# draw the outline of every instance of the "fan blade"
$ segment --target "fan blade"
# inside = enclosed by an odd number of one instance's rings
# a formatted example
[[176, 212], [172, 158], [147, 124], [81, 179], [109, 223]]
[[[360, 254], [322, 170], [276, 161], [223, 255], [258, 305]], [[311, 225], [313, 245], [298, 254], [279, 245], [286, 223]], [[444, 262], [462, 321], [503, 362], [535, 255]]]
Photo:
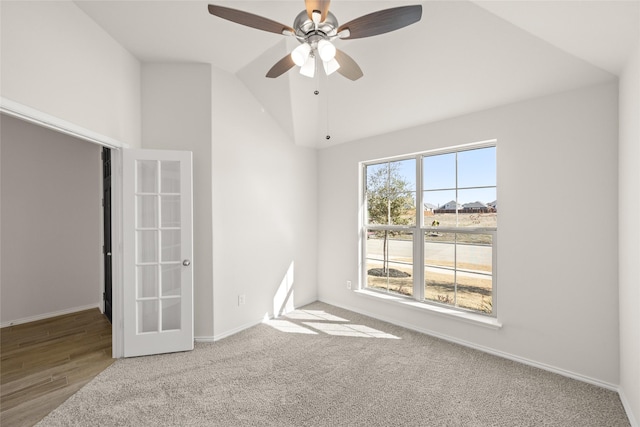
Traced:
[[321, 12], [321, 17], [320, 22], [324, 22], [326, 18], [328, 10], [329, 10], [330, 0], [305, 0], [306, 9], [308, 14], [309, 19], [312, 19], [312, 11], [316, 10]]
[[339, 62], [340, 66], [337, 71], [342, 75], [347, 78], [353, 81], [357, 80], [363, 76], [363, 72], [355, 61], [348, 55], [340, 50], [336, 50], [336, 54], [335, 59]]
[[338, 28], [338, 33], [346, 29], [350, 30], [350, 35], [343, 39], [353, 39], [373, 36], [393, 31], [407, 26], [419, 21], [422, 14], [422, 5], [412, 5], [392, 8], [371, 13], [352, 20]]
[[293, 28], [261, 16], [235, 9], [213, 5], [208, 5], [208, 9], [211, 14], [230, 21], [253, 28], [275, 33], [279, 34], [283, 34], [284, 31], [294, 32]]
[[270, 78], [274, 78], [278, 77], [289, 70], [295, 65], [292, 59], [290, 54], [288, 54], [280, 60], [270, 69], [266, 75], [266, 77]]

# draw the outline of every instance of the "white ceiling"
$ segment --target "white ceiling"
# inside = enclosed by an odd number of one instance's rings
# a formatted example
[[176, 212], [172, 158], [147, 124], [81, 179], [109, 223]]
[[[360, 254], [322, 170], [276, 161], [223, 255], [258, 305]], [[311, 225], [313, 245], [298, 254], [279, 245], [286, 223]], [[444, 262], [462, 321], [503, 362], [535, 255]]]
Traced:
[[[430, 1], [426, 2], [333, 0], [331, 10], [341, 24], [372, 11], [408, 4], [423, 4], [423, 16], [420, 22], [395, 32], [364, 39], [336, 41], [336, 45], [359, 63], [365, 76], [354, 83], [337, 74], [308, 79], [294, 69], [276, 79], [264, 78], [268, 69], [297, 45], [295, 40], [232, 23], [210, 15], [207, 10], [208, 1], [76, 1], [77, 5], [142, 62], [190, 62], [209, 63], [238, 77], [296, 144], [320, 147], [349, 141], [557, 92], [612, 80], [621, 70], [631, 49], [639, 40], [640, 0], [616, 1]], [[214, 1], [210, 2], [258, 14], [288, 25], [304, 7], [303, 0], [280, 1]], [[321, 95], [312, 94], [317, 88]]]

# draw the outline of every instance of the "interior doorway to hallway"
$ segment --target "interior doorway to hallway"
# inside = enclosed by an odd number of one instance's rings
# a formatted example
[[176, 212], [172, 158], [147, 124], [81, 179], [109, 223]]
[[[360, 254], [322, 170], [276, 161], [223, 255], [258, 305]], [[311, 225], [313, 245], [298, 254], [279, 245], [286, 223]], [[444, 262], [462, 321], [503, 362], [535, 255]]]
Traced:
[[112, 241], [111, 202], [111, 150], [103, 146], [102, 151], [103, 194], [102, 204], [103, 206], [103, 238], [104, 243], [103, 247], [104, 267], [104, 291], [103, 295], [104, 303], [104, 314], [112, 324], [112, 306], [113, 302], [112, 289]]

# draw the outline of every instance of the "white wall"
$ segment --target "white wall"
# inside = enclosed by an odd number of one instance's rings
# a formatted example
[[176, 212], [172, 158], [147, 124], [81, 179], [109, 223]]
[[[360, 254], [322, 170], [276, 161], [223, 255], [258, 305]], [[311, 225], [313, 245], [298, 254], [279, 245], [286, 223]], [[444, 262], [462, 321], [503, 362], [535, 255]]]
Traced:
[[6, 323], [99, 305], [101, 289], [102, 241], [101, 172], [100, 147], [2, 114], [1, 119], [1, 213], [0, 217], [2, 265], [0, 276], [1, 312], [0, 323]]
[[[514, 104], [326, 149], [319, 151], [318, 254], [319, 299], [420, 330], [430, 332], [547, 366], [614, 388], [619, 382], [618, 298], [617, 137], [617, 84], [611, 83]], [[494, 330], [421, 311], [410, 310], [359, 295], [346, 289], [345, 280], [358, 281], [358, 196], [359, 162], [372, 159], [445, 147], [497, 138], [499, 220], [498, 243], [498, 308], [502, 329]]]
[[619, 154], [619, 259], [620, 325], [620, 392], [630, 418], [635, 419], [635, 426], [640, 424], [640, 271], [638, 265], [640, 258], [640, 226], [638, 220], [640, 209], [640, 43], [632, 54], [620, 78], [620, 131]]
[[[296, 146], [235, 76], [213, 69], [213, 165], [214, 301], [215, 337], [219, 338], [259, 321], [283, 308], [302, 305], [316, 300], [316, 201], [317, 187], [315, 150]], [[246, 294], [246, 304], [238, 306], [239, 294]]]
[[[199, 64], [144, 64], [142, 68], [142, 122], [143, 148], [193, 150], [194, 166], [194, 252], [195, 336], [200, 339], [218, 339], [258, 322], [285, 306], [299, 306], [316, 300], [316, 151], [295, 146], [234, 75]], [[240, 293], [245, 295], [246, 303], [240, 307], [237, 300]]]
[[191, 151], [193, 155], [193, 205], [194, 253], [192, 263], [194, 274], [194, 336], [211, 336], [213, 332], [212, 226], [211, 137], [211, 66], [203, 64], [144, 64], [142, 68], [142, 147], [146, 149], [165, 149]]
[[140, 62], [121, 46], [71, 1], [1, 1], [0, 5], [1, 19], [1, 96], [5, 98], [135, 147], [140, 145]]

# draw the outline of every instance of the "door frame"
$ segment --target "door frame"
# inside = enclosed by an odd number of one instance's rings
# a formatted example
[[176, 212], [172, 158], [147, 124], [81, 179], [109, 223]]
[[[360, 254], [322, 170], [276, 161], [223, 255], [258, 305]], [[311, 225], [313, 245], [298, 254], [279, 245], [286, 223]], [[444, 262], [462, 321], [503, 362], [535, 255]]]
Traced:
[[[0, 112], [13, 117], [80, 139], [112, 149], [111, 153], [112, 171], [111, 183], [112, 189], [112, 292], [113, 299], [112, 318], [112, 358], [120, 358], [124, 356], [124, 351], [123, 278], [123, 259], [122, 194], [122, 148], [129, 148], [129, 144], [87, 129], [57, 117], [4, 97], [0, 97]], [[104, 267], [101, 271], [102, 292], [104, 292]], [[98, 306], [104, 311], [103, 301]], [[100, 233], [102, 234], [102, 220]]]
[[124, 291], [123, 285], [124, 281], [123, 236], [123, 214], [122, 161], [122, 147], [111, 150], [111, 163], [112, 169], [111, 182], [112, 208], [111, 215], [112, 227], [111, 231], [112, 237], [112, 358], [124, 358], [124, 299], [123, 295]]

